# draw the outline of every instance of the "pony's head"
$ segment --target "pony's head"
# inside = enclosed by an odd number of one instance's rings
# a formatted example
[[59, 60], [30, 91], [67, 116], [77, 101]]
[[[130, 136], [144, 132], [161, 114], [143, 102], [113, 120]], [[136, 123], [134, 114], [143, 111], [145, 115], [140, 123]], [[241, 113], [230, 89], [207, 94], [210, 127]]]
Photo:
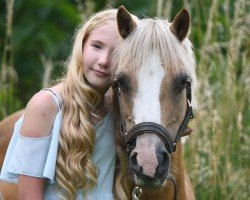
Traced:
[[176, 144], [187, 129], [187, 125], [190, 118], [192, 118], [192, 107], [194, 103], [193, 87], [196, 81], [195, 70], [195, 63], [190, 41], [187, 38], [189, 30], [190, 20], [190, 16], [186, 9], [183, 9], [177, 14], [172, 23], [157, 19], [146, 19], [134, 21], [130, 14], [124, 7], [120, 7], [117, 14], [117, 20], [119, 32], [123, 39], [122, 43], [117, 48], [114, 56], [115, 64], [119, 67], [115, 74], [116, 80], [114, 87], [117, 92], [117, 96], [119, 100], [119, 107], [121, 115], [121, 127], [124, 137], [124, 143], [126, 144], [129, 164], [134, 180], [137, 185], [158, 187], [163, 185], [165, 181], [171, 174], [171, 155], [175, 150]]

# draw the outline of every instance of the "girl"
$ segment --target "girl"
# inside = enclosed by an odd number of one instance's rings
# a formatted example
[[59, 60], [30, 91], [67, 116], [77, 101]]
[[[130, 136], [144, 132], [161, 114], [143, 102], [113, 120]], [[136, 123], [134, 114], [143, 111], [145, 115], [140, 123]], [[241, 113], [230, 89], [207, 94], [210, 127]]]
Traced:
[[8, 148], [1, 173], [1, 179], [12, 182], [18, 182], [18, 199], [32, 200], [53, 199], [113, 199], [112, 191], [115, 165], [114, 127], [109, 97], [106, 93], [110, 87], [115, 69], [111, 69], [111, 57], [115, 44], [119, 37], [118, 30], [116, 24], [116, 16], [117, 10], [111, 9], [96, 14], [78, 30], [75, 40], [71, 56], [68, 63], [68, 71], [66, 76], [62, 82], [51, 88], [42, 90], [33, 96], [27, 105], [25, 113], [16, 123], [14, 133]]

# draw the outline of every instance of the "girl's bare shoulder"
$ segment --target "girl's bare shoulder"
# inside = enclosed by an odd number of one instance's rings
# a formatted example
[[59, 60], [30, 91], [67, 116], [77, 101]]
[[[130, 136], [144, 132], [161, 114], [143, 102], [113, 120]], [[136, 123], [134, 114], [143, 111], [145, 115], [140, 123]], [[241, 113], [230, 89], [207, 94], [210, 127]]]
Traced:
[[26, 108], [25, 111], [23, 124], [21, 128], [21, 135], [31, 137], [43, 137], [49, 135], [51, 129], [58, 109], [51, 93], [47, 91], [40, 91], [34, 95], [28, 103]]

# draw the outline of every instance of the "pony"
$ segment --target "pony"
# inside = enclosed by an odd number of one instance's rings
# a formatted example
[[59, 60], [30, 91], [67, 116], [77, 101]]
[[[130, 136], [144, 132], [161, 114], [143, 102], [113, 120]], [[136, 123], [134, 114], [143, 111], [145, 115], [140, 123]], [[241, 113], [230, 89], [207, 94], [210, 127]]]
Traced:
[[115, 73], [115, 78], [113, 86], [114, 94], [114, 100], [117, 112], [116, 120], [117, 133], [116, 140], [117, 152], [119, 160], [119, 167], [116, 178], [115, 186], [118, 199], [163, 200], [191, 200], [195, 199], [194, 192], [183, 162], [181, 137], [185, 135], [190, 134], [192, 130], [188, 126], [189, 120], [193, 118], [193, 112], [192, 107], [195, 107], [195, 101], [194, 91], [197, 80], [195, 72], [195, 61], [192, 49], [192, 45], [188, 38], [190, 26], [190, 16], [187, 10], [184, 8], [176, 15], [172, 23], [155, 18], [154, 19], [148, 18], [135, 21], [130, 13], [122, 6], [118, 10], [117, 16], [118, 30], [123, 39], [115, 51], [113, 64], [119, 68]]
[[[192, 45], [188, 38], [190, 23], [190, 17], [187, 9], [182, 9], [175, 17], [172, 23], [158, 19], [144, 19], [135, 21], [127, 10], [122, 6], [118, 9], [117, 18], [118, 30], [123, 39], [115, 49], [113, 65], [118, 66], [113, 84], [114, 98], [114, 104], [116, 127], [116, 147], [118, 158], [114, 187], [115, 199], [166, 200], [195, 200], [194, 192], [183, 162], [181, 137], [190, 134], [192, 129], [188, 127], [188, 122], [193, 117], [192, 108], [196, 106], [194, 92], [196, 83], [195, 66], [195, 61], [192, 50]], [[0, 122], [0, 137], [9, 136], [3, 143], [8, 144], [16, 120], [22, 113], [17, 113]], [[16, 200], [16, 185], [0, 182], [0, 193], [4, 200]], [[4, 157], [6, 149], [0, 152], [0, 159]], [[3, 131], [2, 127], [8, 127]]]
[[[14, 130], [14, 125], [16, 121], [20, 118], [24, 111], [25, 110], [20, 110], [7, 117], [0, 122], [0, 172], [2, 167], [4, 159], [7, 149], [9, 143], [13, 132]], [[17, 198], [17, 185], [15, 184], [2, 181], [0, 181], [0, 200], [16, 200]]]

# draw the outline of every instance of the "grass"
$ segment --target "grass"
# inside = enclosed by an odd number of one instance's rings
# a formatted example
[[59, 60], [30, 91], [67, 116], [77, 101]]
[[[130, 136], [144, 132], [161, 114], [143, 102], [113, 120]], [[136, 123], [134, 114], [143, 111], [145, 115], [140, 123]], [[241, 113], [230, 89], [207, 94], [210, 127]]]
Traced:
[[[249, 1], [243, 0], [231, 1], [227, 0], [199, 1], [187, 1], [178, 1], [179, 5], [184, 5], [191, 12], [192, 18], [192, 31], [190, 37], [193, 42], [197, 60], [198, 89], [197, 93], [198, 101], [198, 107], [195, 118], [190, 125], [195, 129], [185, 147], [185, 163], [195, 190], [196, 198], [200, 200], [221, 199], [228, 199], [246, 200], [250, 195], [250, 158], [249, 154], [250, 150], [250, 92], [249, 88], [250, 80], [250, 51], [249, 47], [250, 41], [250, 22]], [[164, 14], [164, 11], [175, 6], [171, 0], [168, 1], [158, 0], [157, 11], [158, 16], [170, 18]]]
[[[192, 124], [195, 130], [188, 144], [185, 148], [185, 161], [193, 184], [195, 189], [197, 199], [246, 199], [250, 196], [249, 177], [250, 158], [248, 155], [250, 151], [250, 139], [249, 135], [250, 129], [250, 112], [249, 108], [250, 92], [248, 88], [250, 79], [249, 40], [249, 7], [249, 2], [242, 0], [232, 2], [226, 1], [219, 1], [213, 0], [208, 10], [206, 29], [202, 30], [201, 25], [204, 19], [197, 20], [197, 28], [192, 28], [199, 33], [193, 33], [200, 37], [200, 45], [197, 51], [197, 72], [199, 84], [197, 93], [199, 106], [196, 113], [196, 117]], [[195, 6], [193, 14], [195, 17], [197, 10], [198, 6]], [[233, 8], [230, 13], [228, 8]]]
[[0, 83], [0, 119], [1, 119], [14, 111], [15, 107], [14, 96], [14, 82], [17, 77], [14, 68], [13, 48], [12, 47], [12, 30], [13, 12], [14, 0], [8, 0], [10, 1], [6, 1], [6, 8], [7, 12], [6, 21], [6, 34], [4, 43], [4, 47], [2, 56]]

